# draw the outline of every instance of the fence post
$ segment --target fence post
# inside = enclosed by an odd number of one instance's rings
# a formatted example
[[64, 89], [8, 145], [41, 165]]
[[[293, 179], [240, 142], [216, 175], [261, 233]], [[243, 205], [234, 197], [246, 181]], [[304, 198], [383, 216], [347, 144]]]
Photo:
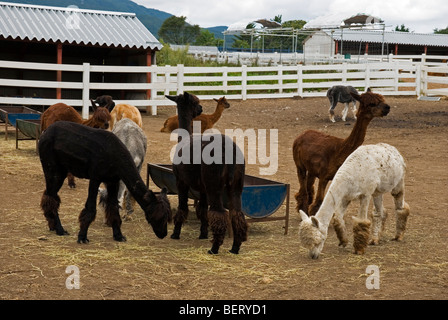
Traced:
[[297, 71], [297, 76], [298, 90], [297, 92], [298, 96], [302, 98], [303, 96], [303, 65], [299, 63]]
[[177, 93], [178, 95], [183, 93], [184, 89], [184, 65], [182, 64], [178, 64], [177, 67]]
[[222, 67], [223, 72], [222, 75], [223, 78], [222, 81], [223, 88], [225, 93], [227, 94], [228, 90], [228, 69], [225, 65], [224, 67]]
[[419, 98], [422, 94], [422, 91], [421, 93], [422, 87], [422, 82], [421, 84], [422, 78], [422, 65], [420, 64], [418, 64], [415, 66], [416, 68], [415, 72], [416, 76], [416, 94]]
[[366, 69], [365, 70], [365, 92], [370, 86], [370, 64], [365, 64]]
[[283, 65], [281, 64], [277, 66], [278, 68], [278, 79], [279, 89], [279, 93], [283, 93]]
[[346, 62], [345, 61], [342, 65], [342, 83], [345, 85], [347, 82], [347, 68], [348, 70], [347, 66], [348, 66]]
[[241, 77], [242, 79], [242, 90], [241, 92], [242, 96], [242, 100], [247, 100], [247, 82], [248, 78], [247, 71], [247, 65], [242, 65]]
[[90, 63], [83, 63], [83, 80], [82, 101], [82, 118], [84, 119], [88, 119], [89, 117], [89, 109], [90, 103], [89, 99], [90, 95], [90, 90], [89, 85], [90, 87]]

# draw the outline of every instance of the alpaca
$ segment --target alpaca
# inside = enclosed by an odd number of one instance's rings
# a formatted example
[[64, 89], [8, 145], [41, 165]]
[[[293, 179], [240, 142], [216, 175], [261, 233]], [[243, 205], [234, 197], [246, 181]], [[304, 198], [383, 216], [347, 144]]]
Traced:
[[380, 233], [383, 229], [386, 216], [383, 206], [383, 194], [390, 192], [394, 198], [396, 219], [396, 235], [394, 239], [400, 242], [403, 238], [410, 209], [408, 204], [404, 201], [405, 185], [404, 181], [406, 168], [405, 161], [396, 148], [384, 143], [361, 146], [348, 157], [336, 174], [332, 182], [321, 206], [315, 216], [308, 217], [305, 212], [300, 211], [302, 221], [299, 228], [299, 234], [302, 245], [309, 249], [310, 258], [318, 259], [325, 241], [330, 222], [334, 216], [333, 222], [340, 244], [345, 247], [348, 241], [345, 233], [344, 214], [351, 201], [355, 199], [360, 199], [360, 206], [357, 217], [353, 217], [354, 221], [354, 253], [363, 254], [368, 243], [370, 224], [367, 214], [370, 198], [373, 197], [374, 204], [372, 238], [370, 244], [379, 244]]
[[[48, 128], [49, 126], [57, 121], [68, 121], [77, 123], [85, 125], [90, 127], [97, 128], [108, 129], [111, 118], [109, 110], [110, 104], [106, 104], [105, 106], [96, 106], [92, 101], [93, 114], [89, 119], [83, 120], [80, 114], [72, 107], [63, 103], [58, 103], [51, 106], [42, 114], [41, 121], [41, 128], [42, 132]], [[70, 188], [75, 188], [76, 186], [75, 180], [72, 174], [69, 172], [67, 176], [68, 184]]]
[[[297, 210], [302, 210], [306, 212], [310, 215], [314, 215], [317, 211], [324, 197], [326, 187], [346, 158], [363, 143], [366, 133], [369, 124], [373, 118], [386, 116], [390, 110], [390, 106], [386, 104], [383, 95], [372, 93], [369, 88], [366, 93], [359, 95], [351, 93], [354, 98], [360, 103], [355, 124], [349, 136], [345, 139], [340, 138], [328, 135], [318, 131], [310, 130], [305, 131], [296, 138], [293, 144], [293, 156], [295, 164], [297, 168], [297, 173], [300, 186], [299, 192], [295, 196], [297, 203]], [[313, 203], [314, 193], [314, 182], [317, 177], [319, 181], [316, 198]]]
[[121, 119], [128, 118], [135, 122], [141, 129], [142, 127], [142, 117], [140, 112], [138, 108], [134, 106], [127, 104], [116, 104], [114, 108], [112, 109], [111, 114], [110, 126], [110, 130], [113, 130], [114, 126], [114, 124], [121, 120]]
[[96, 201], [99, 187], [102, 182], [106, 185], [108, 194], [105, 208], [107, 224], [112, 226], [114, 241], [127, 241], [121, 232], [121, 219], [119, 215], [118, 197], [119, 183], [121, 179], [143, 210], [146, 218], [157, 237], [164, 238], [167, 234], [167, 224], [171, 219], [171, 211], [169, 202], [166, 195], [166, 189], [162, 189], [161, 195], [157, 196], [147, 188], [140, 175], [128, 150], [116, 135], [106, 130], [96, 129], [75, 123], [64, 121], [58, 121], [52, 125], [43, 133], [39, 142], [39, 155], [45, 177], [46, 187], [41, 200], [41, 207], [46, 218], [50, 229], [56, 231], [57, 235], [69, 234], [62, 227], [58, 212], [61, 201], [58, 193], [68, 172], [71, 172], [74, 176], [90, 180], [87, 200], [84, 208], [79, 215], [80, 229], [78, 236], [78, 243], [88, 243], [87, 233], [89, 226], [96, 216]]
[[[114, 125], [112, 132], [120, 139], [130, 152], [138, 172], [140, 173], [143, 165], [147, 149], [147, 139], [143, 130], [132, 120], [128, 118], [123, 118]], [[118, 194], [118, 198], [120, 206], [123, 207], [122, 203], [125, 203], [125, 210], [126, 212], [123, 218], [128, 220], [134, 209], [134, 202], [123, 181], [120, 181], [120, 184]], [[100, 204], [105, 205], [107, 198], [107, 189], [100, 189]]]
[[352, 86], [347, 86], [337, 85], [330, 88], [327, 92], [327, 96], [330, 102], [329, 117], [331, 122], [335, 122], [334, 114], [334, 110], [338, 102], [344, 103], [345, 105], [342, 114], [342, 120], [346, 122], [346, 119], [349, 107], [349, 102], [353, 103], [353, 110], [352, 108], [354, 118], [356, 121], [356, 110], [357, 112], [356, 104], [356, 100], [350, 94], [353, 93], [359, 95], [358, 91]]
[[[197, 97], [186, 92], [177, 96], [165, 96], [176, 103], [179, 119], [179, 127], [189, 133], [185, 139], [179, 138], [175, 157], [173, 161], [173, 172], [176, 178], [176, 183], [178, 191], [178, 210], [174, 218], [174, 231], [170, 238], [179, 239], [182, 226], [188, 215], [188, 193], [190, 188], [200, 193], [200, 198], [196, 207], [196, 213], [201, 222], [199, 239], [204, 239], [208, 238], [208, 229], [209, 223], [213, 234], [212, 248], [207, 253], [212, 254], [218, 254], [219, 249], [223, 242], [230, 216], [234, 239], [230, 252], [238, 255], [241, 243], [247, 240], [247, 223], [244, 216], [241, 203], [245, 172], [244, 157], [241, 157], [241, 151], [235, 143], [229, 137], [220, 134], [200, 135], [192, 135], [192, 120], [203, 112]], [[220, 153], [220, 159], [209, 164], [205, 163], [202, 156], [198, 165], [194, 161], [193, 147], [199, 144], [202, 152], [212, 145], [216, 146], [215, 141], [220, 141], [219, 151], [215, 150], [215, 154]], [[177, 160], [182, 157], [183, 150], [190, 155], [187, 163]], [[228, 212], [223, 205], [223, 195], [225, 191], [228, 198]], [[232, 157], [230, 161], [226, 160], [228, 156]]]
[[[222, 115], [222, 112], [226, 109], [230, 107], [230, 105], [227, 101], [225, 97], [222, 97], [218, 100], [214, 99], [217, 103], [216, 109], [215, 109], [214, 113], [210, 114], [201, 114], [194, 118], [193, 121], [201, 121], [201, 133], [204, 133], [205, 130], [213, 128], [214, 124], [219, 120]], [[179, 128], [179, 124], [178, 115], [170, 117], [165, 121], [164, 125], [160, 131], [163, 132], [171, 132]]]

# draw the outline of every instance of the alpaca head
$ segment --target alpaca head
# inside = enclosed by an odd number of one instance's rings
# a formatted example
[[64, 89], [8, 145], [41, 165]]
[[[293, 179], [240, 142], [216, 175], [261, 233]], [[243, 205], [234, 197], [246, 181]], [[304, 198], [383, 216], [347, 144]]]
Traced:
[[198, 116], [202, 113], [202, 107], [199, 100], [195, 95], [185, 92], [184, 94], [180, 94], [177, 96], [170, 96], [166, 95], [167, 98], [173, 101], [177, 104], [178, 118], [180, 119], [185, 119], [190, 121], [194, 118]]
[[387, 115], [390, 110], [390, 106], [385, 102], [385, 98], [380, 94], [373, 93], [369, 87], [366, 92], [360, 95], [350, 91], [351, 96], [356, 100], [360, 102], [359, 109], [357, 113], [357, 117], [364, 116], [364, 118], [371, 119], [375, 117], [382, 117]]
[[156, 194], [149, 189], [145, 196], [145, 199], [148, 204], [144, 210], [146, 219], [152, 227], [154, 232], [158, 238], [163, 239], [167, 234], [167, 228], [168, 222], [171, 222], [172, 218], [171, 208], [169, 201], [167, 197], [167, 189], [164, 187], [159, 195], [154, 195]]
[[95, 101], [91, 100], [92, 107], [93, 111], [91, 126], [94, 128], [109, 129], [109, 123], [111, 119], [110, 110], [116, 105], [113, 101], [111, 96], [99, 96]]
[[318, 219], [314, 216], [309, 217], [306, 213], [301, 210], [299, 210], [302, 220], [299, 227], [299, 236], [301, 243], [305, 248], [309, 249], [309, 256], [313, 259], [317, 259], [322, 251], [325, 241], [327, 237], [327, 228], [321, 228], [321, 224]]
[[221, 97], [219, 100], [214, 98], [214, 101], [218, 103], [218, 106], [220, 106], [224, 109], [226, 109], [230, 107], [230, 105], [227, 101], [225, 97]]
[[98, 97], [93, 101], [92, 99], [91, 101], [94, 112], [98, 104], [98, 106], [107, 108], [111, 112], [115, 105], [115, 103], [110, 95], [103, 95]]

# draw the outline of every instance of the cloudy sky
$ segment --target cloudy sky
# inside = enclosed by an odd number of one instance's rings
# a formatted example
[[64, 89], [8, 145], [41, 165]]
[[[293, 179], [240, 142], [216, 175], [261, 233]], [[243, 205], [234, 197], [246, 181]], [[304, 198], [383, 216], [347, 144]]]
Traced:
[[301, 19], [307, 21], [323, 15], [337, 13], [347, 13], [347, 17], [360, 13], [366, 13], [380, 18], [384, 20], [389, 29], [398, 25], [404, 24], [414, 32], [428, 32], [432, 33], [434, 28], [442, 29], [448, 27], [448, 3], [444, 0], [316, 0], [312, 1], [307, 0], [197, 0], [132, 0], [144, 6], [164, 11], [177, 16], [186, 16], [189, 23], [198, 25], [202, 27], [227, 26], [244, 19], [263, 18], [271, 19], [278, 15], [282, 15], [282, 21]]

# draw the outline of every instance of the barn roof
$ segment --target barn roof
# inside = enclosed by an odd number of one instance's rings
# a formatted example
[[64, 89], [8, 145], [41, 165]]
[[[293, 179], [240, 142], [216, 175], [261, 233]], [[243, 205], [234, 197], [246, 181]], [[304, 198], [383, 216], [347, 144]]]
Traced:
[[[395, 44], [414, 45], [427, 46], [448, 47], [448, 35], [444, 34], [430, 34], [416, 33], [392, 31], [384, 31], [384, 43]], [[343, 31], [339, 30], [334, 30], [333, 39], [338, 40], [358, 42], [381, 43], [383, 42], [383, 31], [373, 30], [358, 30], [344, 29]], [[329, 35], [331, 35], [332, 31], [324, 31]]]
[[58, 42], [71, 44], [143, 49], [162, 49], [162, 45], [138, 19], [134, 13], [126, 13], [79, 9], [75, 6], [66, 8], [30, 5], [0, 2], [0, 39], [26, 40], [57, 43]]

